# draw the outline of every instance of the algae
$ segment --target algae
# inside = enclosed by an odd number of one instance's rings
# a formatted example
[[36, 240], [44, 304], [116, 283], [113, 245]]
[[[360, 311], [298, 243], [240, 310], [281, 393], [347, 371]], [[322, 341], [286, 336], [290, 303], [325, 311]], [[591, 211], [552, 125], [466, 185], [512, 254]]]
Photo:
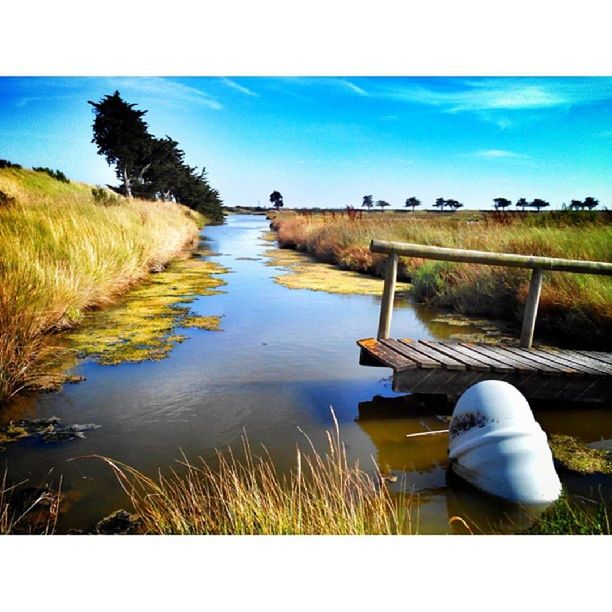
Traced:
[[193, 312], [188, 305], [200, 296], [220, 293], [216, 288], [226, 283], [216, 275], [228, 272], [221, 265], [199, 258], [202, 253], [196, 253], [190, 258], [172, 263], [162, 272], [152, 275], [149, 279], [126, 295], [119, 303], [105, 309], [87, 313], [79, 327], [63, 334], [69, 349], [80, 357], [91, 356], [103, 365], [114, 365], [125, 362], [138, 362], [148, 360], [159, 360], [165, 358], [176, 344], [186, 340], [186, 335], [169, 333], [176, 328], [198, 328], [213, 331], [219, 330], [220, 316], [202, 316]]
[[[346, 270], [342, 270], [332, 265], [319, 262], [307, 255], [296, 251], [287, 249], [272, 248], [265, 251], [264, 255], [270, 260], [265, 265], [287, 269], [286, 273], [275, 276], [275, 281], [282, 286], [292, 289], [306, 289], [338, 294], [382, 295], [384, 281], [382, 279]], [[397, 282], [396, 293], [403, 293], [407, 291], [410, 285], [406, 283]]]
[[591, 448], [577, 438], [571, 436], [558, 434], [554, 434], [549, 438], [549, 443], [554, 459], [559, 465], [565, 469], [583, 474], [595, 474], [595, 473], [612, 475], [612, 451]]

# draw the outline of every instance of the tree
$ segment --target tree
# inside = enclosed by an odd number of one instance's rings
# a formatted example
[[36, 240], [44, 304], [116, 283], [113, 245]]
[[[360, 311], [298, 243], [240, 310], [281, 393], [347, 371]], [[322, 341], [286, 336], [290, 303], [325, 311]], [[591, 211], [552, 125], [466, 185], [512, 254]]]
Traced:
[[412, 207], [412, 212], [414, 212], [415, 208], [416, 207], [421, 205], [421, 201], [415, 197], [410, 197], [406, 199], [405, 204], [406, 207]]
[[580, 209], [581, 211], [584, 207], [584, 202], [579, 200], [571, 200], [571, 202], [569, 206], [570, 209], [576, 210]]
[[95, 117], [93, 125], [94, 136], [92, 140], [97, 146], [98, 152], [106, 157], [108, 163], [115, 166], [115, 171], [118, 179], [122, 181], [124, 193], [131, 198], [134, 185], [143, 180], [143, 176], [149, 167], [149, 159], [154, 138], [148, 133], [148, 127], [143, 118], [147, 111], [135, 110], [136, 104], [129, 104], [122, 99], [118, 91], [112, 95], [107, 95], [98, 103], [90, 101], [88, 103], [93, 106]]
[[463, 205], [463, 204], [458, 201], [454, 199], [448, 199], [450, 200], [446, 200], [445, 204], [450, 208], [454, 210], [456, 210], [464, 206]]
[[362, 207], [367, 207], [369, 211], [372, 208], [373, 204], [373, 196], [371, 195], [364, 195], [363, 198], [363, 202]]
[[504, 209], [512, 204], [512, 202], [508, 199], [501, 197], [493, 199], [494, 203], [494, 206], [496, 210], [500, 209]]
[[285, 206], [284, 205], [283, 201], [283, 197], [280, 192], [276, 191], [274, 191], [270, 194], [269, 199], [270, 201], [277, 210], [281, 207]]
[[550, 203], [538, 198], [536, 198], [531, 202], [527, 205], [536, 209], [538, 213], [542, 207], [543, 208], [550, 206]]
[[586, 197], [584, 201], [584, 205], [588, 210], [592, 210], [593, 209], [599, 205], [599, 201], [596, 199], [592, 197]]
[[526, 206], [529, 206], [529, 204], [525, 198], [520, 198], [516, 203], [515, 205], [518, 207], [521, 207], [522, 211], [524, 211]]
[[376, 206], [380, 207], [382, 212], [384, 212], [384, 208], [389, 206], [391, 205], [387, 202], [383, 200], [379, 200], [376, 202]]
[[445, 199], [440, 197], [439, 198], [438, 197], [433, 205], [441, 210], [443, 210], [447, 203]]

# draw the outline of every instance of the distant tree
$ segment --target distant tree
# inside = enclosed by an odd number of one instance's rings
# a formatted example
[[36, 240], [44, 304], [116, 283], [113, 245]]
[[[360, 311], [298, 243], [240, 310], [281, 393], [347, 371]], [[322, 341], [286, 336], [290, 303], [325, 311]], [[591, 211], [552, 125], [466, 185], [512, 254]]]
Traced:
[[463, 205], [463, 204], [458, 201], [454, 199], [448, 199], [450, 200], [446, 200], [446, 205], [453, 210], [456, 210], [464, 206]]
[[494, 201], [494, 206], [496, 210], [500, 209], [504, 209], [512, 204], [510, 200], [506, 198], [500, 197], [501, 198], [496, 198], [492, 201]]
[[570, 209], [574, 210], [578, 210], [578, 209], [582, 210], [584, 207], [584, 202], [579, 200], [571, 200], [571, 202], [569, 206]]
[[376, 206], [380, 207], [383, 212], [385, 207], [389, 207], [390, 205], [389, 203], [383, 200], [379, 200], [376, 202]]
[[584, 206], [589, 210], [591, 210], [595, 208], [599, 205], [599, 201], [596, 199], [592, 197], [586, 197], [584, 201]]
[[443, 198], [439, 197], [439, 199], [438, 197], [433, 205], [441, 210], [443, 210], [446, 205], [447, 205], [447, 201]]
[[421, 201], [415, 197], [410, 197], [406, 199], [405, 203], [405, 207], [412, 207], [412, 211], [414, 212], [415, 208], [416, 207], [421, 205]]
[[270, 201], [277, 210], [281, 207], [285, 206], [284, 205], [283, 201], [283, 197], [280, 192], [276, 191], [274, 191], [270, 194], [269, 199]]
[[143, 118], [147, 111], [135, 110], [136, 104], [130, 104], [122, 99], [119, 92], [115, 91], [113, 95], [107, 95], [99, 102], [87, 102], [93, 106], [95, 116], [93, 127], [94, 136], [92, 140], [97, 146], [98, 152], [106, 157], [108, 163], [115, 166], [115, 170], [117, 177], [122, 183], [126, 195], [131, 198], [134, 185], [143, 180], [143, 175], [150, 166], [150, 156], [154, 138], [148, 133], [148, 127]]
[[518, 207], [521, 207], [522, 211], [524, 211], [526, 206], [529, 206], [529, 204], [525, 198], [520, 198], [516, 203], [515, 205]]
[[528, 206], [535, 208], [538, 213], [542, 207], [543, 208], [550, 206], [550, 203], [541, 199], [537, 198], [528, 204]]
[[373, 201], [373, 196], [371, 195], [365, 195], [364, 194], [363, 199], [362, 207], [367, 207], [365, 208], [371, 209], [374, 204]]

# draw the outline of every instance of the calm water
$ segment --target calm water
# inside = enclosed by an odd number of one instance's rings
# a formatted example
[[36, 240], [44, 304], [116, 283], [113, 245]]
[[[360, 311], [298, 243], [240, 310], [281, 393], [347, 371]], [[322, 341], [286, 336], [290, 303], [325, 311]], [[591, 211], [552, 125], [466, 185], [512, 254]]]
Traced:
[[[346, 296], [285, 288], [273, 282], [277, 269], [266, 266], [262, 254], [271, 244], [261, 238], [269, 223], [263, 217], [231, 216], [226, 225], [206, 228], [202, 236], [213, 260], [232, 270], [223, 276], [227, 283], [221, 295], [200, 297], [192, 306], [201, 315], [222, 315], [222, 332], [185, 329], [190, 339], [176, 347], [167, 360], [105, 367], [84, 360], [74, 372], [87, 377], [83, 383], [65, 386], [62, 392], [18, 400], [1, 418], [59, 417], [66, 423], [96, 423], [102, 428], [88, 432], [85, 440], [54, 444], [26, 441], [8, 446], [0, 458], [12, 479], [28, 478], [30, 485], [61, 478], [67, 508], [58, 527], [89, 529], [102, 517], [127, 504], [110, 470], [91, 455], [106, 455], [153, 474], [176, 464], [182, 450], [190, 458], [214, 459], [215, 448], [239, 447], [245, 431], [254, 450], [263, 444], [281, 468], [293, 467], [296, 445], [305, 442], [299, 427], [323, 449], [325, 432], [332, 424], [330, 405], [335, 412], [351, 459], [358, 459], [365, 468], [378, 463], [383, 471], [399, 477], [392, 487], [419, 493], [418, 530], [422, 533], [452, 532], [447, 519], [459, 513], [483, 524], [496, 524], [509, 512], [509, 522], [520, 523], [522, 517], [479, 493], [464, 490], [446, 479], [446, 437], [406, 441], [407, 433], [447, 427], [434, 413], [420, 410], [415, 402], [391, 391], [390, 370], [359, 366], [356, 339], [375, 335], [380, 299], [367, 296]], [[547, 410], [536, 415], [546, 431], [579, 435], [588, 443], [612, 440], [612, 421], [608, 411], [582, 408], [571, 411]], [[393, 331], [397, 335], [436, 339], [458, 330], [446, 325], [428, 323], [428, 311], [398, 304], [394, 314]], [[588, 495], [600, 482], [580, 477], [564, 482], [568, 490]]]

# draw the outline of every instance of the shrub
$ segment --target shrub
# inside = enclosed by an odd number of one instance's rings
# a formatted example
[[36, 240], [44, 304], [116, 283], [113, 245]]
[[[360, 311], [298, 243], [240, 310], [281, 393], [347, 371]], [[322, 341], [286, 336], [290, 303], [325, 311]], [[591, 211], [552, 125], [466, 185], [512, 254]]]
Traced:
[[115, 194], [99, 186], [91, 188], [91, 192], [95, 203], [105, 206], [119, 205], [121, 202], [120, 198]]
[[4, 192], [0, 190], [0, 207], [7, 206], [8, 206], [14, 203], [15, 199]]
[[53, 178], [61, 182], [68, 183], [70, 182], [63, 172], [56, 170], [55, 171], [49, 168], [45, 167], [33, 167], [32, 170], [39, 172], [43, 172], [47, 174]]
[[4, 159], [0, 159], [0, 169], [5, 168], [10, 168], [21, 169], [21, 165], [13, 163], [9, 161]]

